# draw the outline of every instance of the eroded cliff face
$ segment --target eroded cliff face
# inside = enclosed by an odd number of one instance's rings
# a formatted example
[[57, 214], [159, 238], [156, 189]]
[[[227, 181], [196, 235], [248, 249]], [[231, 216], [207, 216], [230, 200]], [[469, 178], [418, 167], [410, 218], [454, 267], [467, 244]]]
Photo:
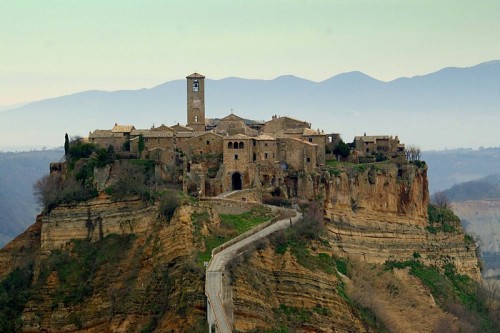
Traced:
[[301, 266], [289, 251], [283, 255], [277, 254], [270, 246], [257, 251], [248, 259], [236, 265], [232, 273], [232, 285], [234, 317], [234, 328], [241, 332], [248, 332], [257, 329], [286, 329], [291, 325], [301, 332], [372, 332], [370, 328], [365, 326], [351, 307], [339, 294], [343, 292], [344, 287], [338, 275], [318, 271], [312, 271]]
[[[179, 207], [169, 222], [159, 214], [157, 207], [135, 200], [116, 202], [101, 198], [80, 205], [57, 207], [49, 215], [39, 216], [36, 224], [3, 250], [0, 256], [2, 260], [1, 274], [8, 273], [14, 263], [19, 263], [19, 249], [27, 242], [32, 242], [39, 251], [39, 255], [33, 256], [35, 269], [33, 289], [22, 313], [22, 330], [26, 332], [52, 331], [107, 332], [170, 331], [194, 331], [205, 326], [205, 316], [204, 275], [203, 268], [194, 261], [195, 250], [200, 246], [195, 244], [194, 231], [191, 215], [195, 209], [201, 209], [215, 215], [213, 209], [206, 205], [201, 208], [186, 204]], [[79, 243], [69, 239], [92, 240]], [[31, 237], [35, 228], [38, 236]], [[86, 257], [87, 251], [93, 251], [90, 256]]]
[[[216, 209], [211, 202], [185, 203], [179, 207], [169, 222], [161, 215], [157, 206], [133, 199], [114, 202], [102, 196], [81, 204], [59, 206], [46, 215], [40, 215], [34, 225], [0, 252], [0, 277], [29, 261], [33, 264], [35, 289], [22, 314], [22, 328], [26, 332], [55, 331], [100, 332], [105, 331], [158, 331], [193, 332], [206, 330], [205, 321], [204, 270], [195, 260], [197, 251], [205, 251], [200, 238], [220, 224]], [[479, 279], [475, 244], [464, 242], [464, 234], [459, 227], [455, 232], [430, 234], [426, 229], [428, 197], [426, 169], [409, 165], [381, 164], [376, 167], [352, 168], [333, 173], [328, 172], [299, 180], [308, 184], [300, 189], [306, 197], [322, 197], [326, 234], [322, 244], [313, 244], [309, 250], [315, 255], [326, 252], [329, 256], [344, 257], [368, 263], [382, 263], [388, 260], [408, 260], [418, 255], [425, 264], [439, 264], [451, 259], [459, 271]], [[232, 281], [232, 304], [234, 327], [241, 332], [276, 327], [276, 323], [300, 320], [299, 332], [329, 332], [370, 331], [343, 295], [343, 281], [339, 275], [303, 267], [290, 251], [279, 255], [269, 246], [254, 252], [246, 262], [228, 271]], [[78, 244], [70, 239], [89, 240], [95, 244], [106, 244], [113, 235], [121, 235], [109, 248], [102, 248], [97, 252], [89, 284], [77, 300], [71, 298], [78, 280], [59, 274], [53, 265], [65, 258], [79, 259]], [[196, 223], [193, 217], [202, 215], [207, 218]]]
[[348, 170], [335, 175], [325, 174], [322, 190], [324, 201], [326, 223], [332, 245], [342, 254], [349, 257], [373, 263], [382, 263], [388, 260], [407, 260], [418, 254], [426, 264], [439, 264], [451, 258], [460, 273], [464, 273], [478, 280], [480, 277], [475, 244], [465, 242], [463, 230], [459, 225], [454, 232], [432, 234], [427, 231], [428, 221], [427, 211], [429, 202], [427, 172], [426, 167], [419, 168], [410, 164], [397, 165], [387, 163], [377, 167], [373, 165], [363, 170]]
[[[411, 165], [381, 164], [376, 167], [352, 167], [311, 177], [307, 187], [301, 186], [304, 196], [317, 195], [323, 199], [326, 232], [319, 243], [312, 243], [307, 250], [314, 256], [323, 255], [348, 258], [360, 267], [368, 267], [361, 274], [373, 274], [369, 264], [382, 264], [388, 260], [403, 261], [419, 259], [425, 264], [440, 267], [449, 262], [454, 263], [459, 273], [468, 275], [476, 280], [480, 278], [475, 244], [466, 241], [461, 227], [456, 224], [453, 232], [429, 232], [428, 211], [429, 198], [426, 167], [420, 168]], [[384, 279], [366, 276], [366, 281], [355, 281], [316, 269], [309, 269], [300, 264], [290, 249], [284, 254], [277, 254], [273, 245], [256, 250], [245, 262], [236, 264], [232, 272], [232, 304], [227, 305], [234, 310], [234, 326], [238, 331], [246, 332], [258, 329], [279, 329], [293, 326], [298, 332], [364, 332], [374, 329], [361, 320], [360, 314], [343, 297], [343, 283], [350, 293], [375, 309], [376, 315], [398, 331], [431, 332], [440, 320], [450, 317], [452, 322], [457, 320], [438, 307], [430, 293], [419, 280], [408, 275], [408, 271], [397, 271], [393, 274], [381, 273], [391, 277], [390, 281]], [[417, 325], [410, 325], [412, 318], [428, 318]], [[397, 285], [397, 295], [392, 292], [392, 284]], [[366, 285], [362, 291], [357, 289], [360, 283]], [[368, 299], [376, 296], [377, 302]], [[372, 290], [377, 283], [377, 292]]]
[[93, 199], [86, 202], [73, 205], [61, 205], [55, 208], [49, 213], [41, 217], [42, 226], [41, 237], [41, 248], [42, 252], [47, 252], [53, 249], [58, 249], [72, 239], [87, 239], [91, 241], [99, 240], [108, 235], [113, 233], [120, 234], [142, 234], [148, 232], [148, 228], [152, 227], [157, 216], [156, 206], [147, 204], [139, 199], [134, 199], [119, 201], [115, 202], [106, 197]]

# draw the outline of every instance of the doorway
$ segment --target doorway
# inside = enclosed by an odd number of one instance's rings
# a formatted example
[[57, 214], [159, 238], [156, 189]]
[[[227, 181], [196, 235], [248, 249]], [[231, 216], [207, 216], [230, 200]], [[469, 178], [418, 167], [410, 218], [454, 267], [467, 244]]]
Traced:
[[232, 176], [232, 190], [240, 190], [242, 189], [242, 185], [241, 174], [238, 172], [234, 172]]

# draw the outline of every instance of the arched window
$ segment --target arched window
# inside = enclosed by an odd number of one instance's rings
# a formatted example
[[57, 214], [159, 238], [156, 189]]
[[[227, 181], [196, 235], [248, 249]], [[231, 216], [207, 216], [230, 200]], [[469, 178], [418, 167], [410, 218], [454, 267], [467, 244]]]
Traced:
[[238, 142], [234, 142], [233, 145], [234, 149], [238, 149]]
[[239, 149], [243, 149], [244, 147], [244, 143], [243, 142], [239, 142]]
[[232, 142], [228, 142], [228, 149], [232, 149], [233, 147], [233, 143]]

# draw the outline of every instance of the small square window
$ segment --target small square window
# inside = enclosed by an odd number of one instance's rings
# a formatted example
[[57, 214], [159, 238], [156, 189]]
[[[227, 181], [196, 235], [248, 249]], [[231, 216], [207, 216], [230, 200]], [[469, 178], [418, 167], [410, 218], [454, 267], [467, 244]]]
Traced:
[[309, 137], [308, 140], [310, 142], [312, 142], [313, 141], [311, 137]]
[[305, 160], [309, 163], [310, 163], [310, 159], [309, 157]]

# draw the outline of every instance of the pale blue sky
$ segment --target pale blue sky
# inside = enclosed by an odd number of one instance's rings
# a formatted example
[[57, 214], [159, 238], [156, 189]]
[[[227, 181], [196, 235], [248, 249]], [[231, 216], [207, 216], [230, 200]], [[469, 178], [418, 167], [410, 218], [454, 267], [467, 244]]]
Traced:
[[385, 81], [399, 77], [425, 74], [449, 66], [465, 67], [500, 58], [500, 1], [395, 0], [363, 1], [350, 0], [226, 1], [195, 0], [189, 1], [75, 1], [45, 1], [1, 0], [0, 5], [0, 106], [59, 96], [90, 89], [114, 90], [150, 87], [170, 80], [181, 79], [195, 70], [212, 79], [219, 79], [230, 76], [269, 79], [288, 73], [319, 82], [342, 72], [357, 70]]

